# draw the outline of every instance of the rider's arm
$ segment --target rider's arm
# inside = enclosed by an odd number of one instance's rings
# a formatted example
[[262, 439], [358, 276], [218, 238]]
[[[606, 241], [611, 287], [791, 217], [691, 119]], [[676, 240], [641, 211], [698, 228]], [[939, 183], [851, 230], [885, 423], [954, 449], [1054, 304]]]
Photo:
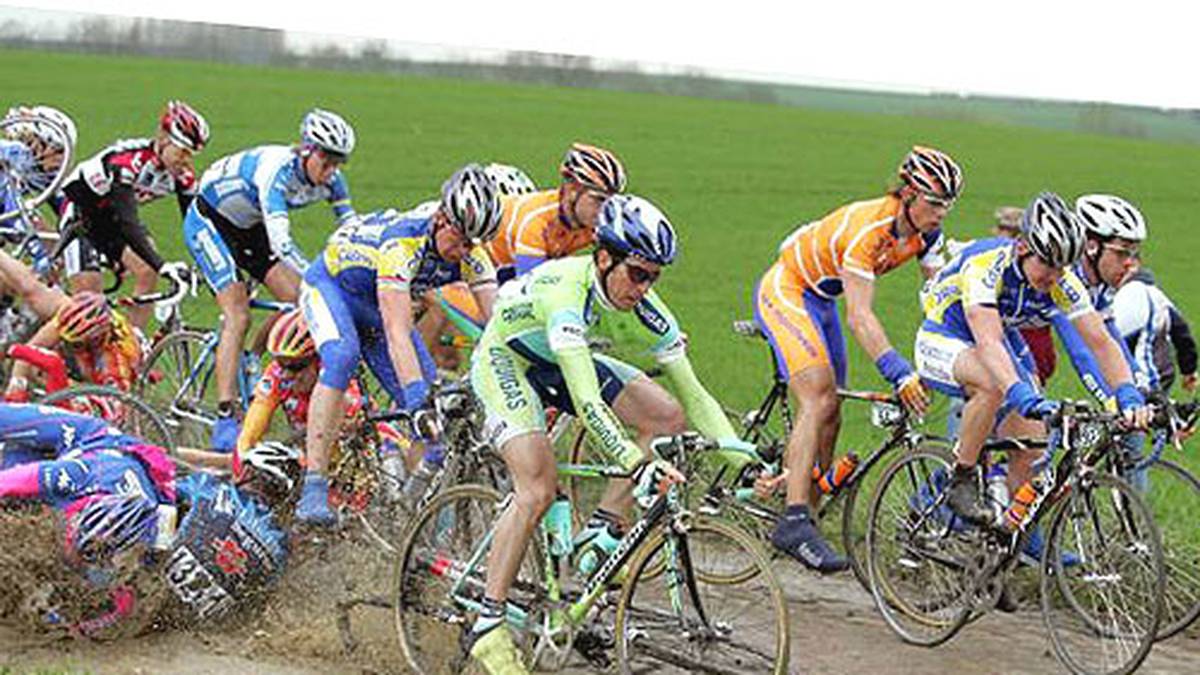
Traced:
[[335, 173], [330, 186], [331, 193], [329, 201], [338, 225], [343, 224], [355, 216], [347, 182], [339, 169]]
[[1120, 396], [1120, 389], [1126, 385], [1132, 385], [1132, 374], [1121, 347], [1109, 332], [1099, 314], [1092, 310], [1076, 317], [1072, 322], [1082, 338], [1084, 343], [1095, 356], [1100, 370], [1110, 388]]
[[715, 439], [732, 439], [738, 436], [719, 404], [705, 388], [696, 375], [689, 360], [685, 354], [681, 354], [679, 358], [663, 363], [663, 369], [680, 401], [689, 420], [698, 431], [708, 437]]
[[290, 235], [290, 222], [286, 197], [284, 172], [280, 170], [271, 175], [266, 186], [260, 186], [260, 205], [262, 212], [263, 222], [271, 252], [283, 262], [302, 275], [307, 268], [308, 261]]
[[[162, 269], [164, 261], [151, 242], [147, 229], [138, 218], [138, 206], [136, 196], [131, 188], [123, 185], [114, 185], [111, 191], [112, 207], [120, 233], [129, 247], [154, 270]], [[105, 236], [103, 232], [96, 236]]]
[[497, 293], [497, 285], [493, 283], [473, 288], [472, 291], [484, 322], [485, 324], [491, 317]]
[[987, 304], [973, 304], [965, 307], [965, 316], [973, 338], [980, 361], [998, 385], [1000, 391], [1007, 392], [1019, 379], [1009, 354], [1005, 347], [1004, 333], [999, 313], [995, 306]]
[[1196, 374], [1197, 366], [1197, 347], [1188, 322], [1172, 304], [1169, 308], [1169, 338], [1176, 352], [1176, 357], [1180, 371], [1184, 376]]
[[489, 256], [482, 246], [475, 246], [464, 258], [461, 264], [461, 274], [473, 293], [484, 323], [490, 319], [497, 292], [497, 278], [495, 268]]
[[[33, 336], [25, 343], [30, 346], [51, 349], [57, 348], [60, 340], [56, 319], [52, 318], [43, 324]], [[33, 365], [23, 360], [15, 360], [6, 391], [6, 395], [11, 394], [19, 390], [28, 390], [29, 382], [33, 374]]]
[[1112, 391], [1092, 351], [1085, 342], [1073, 323], [1062, 312], [1055, 312], [1051, 318], [1052, 325], [1069, 357], [1071, 363], [1082, 383], [1092, 396], [1102, 403], [1106, 403], [1111, 399]]
[[874, 279], [866, 277], [856, 270], [846, 268], [841, 275], [843, 283], [846, 302], [847, 324], [856, 339], [873, 361], [892, 349], [882, 325], [873, 310]]
[[416, 351], [412, 341], [412, 302], [410, 292], [406, 289], [402, 290], [388, 285], [380, 284], [377, 290], [377, 297], [390, 357], [401, 384], [405, 385], [422, 379], [422, 372]]
[[267, 378], [263, 377], [256, 386], [254, 396], [245, 414], [236, 444], [236, 451], [239, 455], [243, 452], [259, 443], [269, 428], [273, 414], [279, 403], [277, 393]]

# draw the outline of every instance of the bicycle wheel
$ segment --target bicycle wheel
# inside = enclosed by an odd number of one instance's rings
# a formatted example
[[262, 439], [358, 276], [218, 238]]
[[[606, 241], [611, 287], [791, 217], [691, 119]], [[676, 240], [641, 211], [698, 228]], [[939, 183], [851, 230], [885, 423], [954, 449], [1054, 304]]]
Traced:
[[[395, 565], [393, 579], [393, 602], [396, 628], [404, 658], [413, 672], [423, 674], [459, 673], [466, 667], [469, 657], [464, 648], [474, 619], [474, 609], [483, 598], [487, 555], [494, 526], [505, 502], [497, 491], [481, 485], [464, 485], [447, 489], [418, 514], [407, 531]], [[535, 537], [525, 556], [509, 595], [509, 605], [529, 609], [541, 608], [544, 595], [538, 563], [542, 558]], [[528, 654], [532, 647], [530, 636], [514, 631], [518, 646]]]
[[[655, 672], [669, 666], [684, 672], [729, 673], [786, 673], [789, 654], [788, 612], [781, 587], [754, 538], [742, 530], [719, 520], [696, 516], [684, 529], [660, 528], [634, 553], [616, 610], [615, 630], [620, 673]], [[750, 581], [734, 586], [709, 584], [695, 570], [697, 561], [713, 567], [722, 556], [736, 569], [751, 559], [758, 570]], [[661, 560], [667, 566], [666, 574], [646, 575], [647, 568]]]
[[1164, 640], [1179, 633], [1195, 622], [1200, 613], [1200, 541], [1196, 536], [1195, 524], [1200, 518], [1200, 481], [1186, 469], [1172, 461], [1157, 459], [1146, 467], [1146, 489], [1138, 491], [1151, 511], [1162, 538], [1166, 569], [1166, 581], [1163, 616], [1158, 629], [1157, 640]]
[[[860, 495], [867, 502], [867, 495], [872, 495], [882, 473], [881, 467], [889, 457], [904, 446], [896, 446], [881, 457], [851, 484], [846, 487], [837, 499], [841, 499], [841, 527], [840, 538], [843, 550], [851, 564], [851, 568], [856, 578], [865, 591], [870, 592], [870, 586], [866, 568], [866, 535], [869, 516], [869, 503], [858, 505]], [[915, 450], [930, 449], [934, 451], [950, 452], [949, 442], [925, 439]]]
[[941, 644], [958, 632], [971, 616], [970, 590], [972, 582], [971, 563], [978, 548], [945, 504], [945, 491], [954, 461], [949, 453], [926, 447], [901, 457], [883, 473], [873, 494], [868, 517], [865, 558], [870, 589], [877, 608], [890, 628], [905, 642], [926, 646]]
[[[1040, 567], [1041, 610], [1057, 657], [1072, 673], [1131, 673], [1142, 663], [1153, 645], [1162, 614], [1165, 583], [1165, 567], [1161, 539], [1150, 510], [1132, 487], [1121, 479], [1105, 474], [1094, 474], [1083, 479], [1055, 512]], [[1063, 556], [1070, 551], [1080, 559], [1077, 565], [1064, 566]]]
[[8, 220], [24, 211], [29, 212], [38, 208], [59, 190], [71, 167], [75, 149], [66, 129], [53, 120], [39, 115], [35, 115], [25, 118], [12, 118], [0, 120], [0, 138], [17, 140], [21, 143], [24, 131], [31, 124], [36, 124], [43, 130], [49, 130], [57, 139], [63, 150], [61, 161], [51, 166], [43, 166], [39, 163], [34, 166], [27, 167], [19, 174], [8, 166], [5, 176], [19, 192], [27, 194], [33, 192], [32, 196], [26, 199], [20, 207], [0, 214], [0, 221]]
[[216, 419], [215, 348], [210, 345], [211, 333], [187, 329], [167, 336], [152, 349], [140, 373], [137, 392], [140, 398], [160, 413], [172, 429], [175, 439], [180, 445], [199, 448], [208, 448], [211, 431]]
[[101, 418], [123, 432], [143, 439], [146, 443], [164, 448], [168, 453], [175, 455], [176, 447], [171, 430], [163, 418], [147, 404], [130, 394], [111, 387], [92, 385], [79, 385], [48, 394], [38, 402], [44, 405], [56, 405], [75, 412]]

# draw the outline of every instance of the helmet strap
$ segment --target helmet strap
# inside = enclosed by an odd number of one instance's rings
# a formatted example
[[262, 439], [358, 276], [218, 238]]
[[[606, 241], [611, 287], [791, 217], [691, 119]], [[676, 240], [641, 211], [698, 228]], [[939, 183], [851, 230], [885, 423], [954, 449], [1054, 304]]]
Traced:
[[[601, 247], [597, 249], [597, 255], [600, 250], [607, 252], [610, 258], [611, 262], [607, 269], [600, 272], [598, 276], [600, 294], [602, 303], [607, 307], [611, 308], [616, 306], [611, 302], [607, 286], [609, 278], [613, 272], [624, 260], [626, 256], [607, 247]], [[598, 261], [597, 263], [597, 269], [599, 269]]]

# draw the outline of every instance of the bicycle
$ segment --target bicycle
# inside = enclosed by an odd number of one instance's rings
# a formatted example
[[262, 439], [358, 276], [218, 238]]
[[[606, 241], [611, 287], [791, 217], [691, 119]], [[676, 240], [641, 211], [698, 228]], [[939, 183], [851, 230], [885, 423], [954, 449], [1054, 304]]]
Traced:
[[[212, 428], [216, 422], [215, 380], [216, 352], [220, 337], [220, 329], [205, 329], [185, 324], [177, 305], [164, 317], [160, 317], [160, 327], [151, 341], [153, 346], [139, 373], [138, 395], [160, 411], [174, 428], [178, 442], [189, 447], [207, 447]], [[243, 411], [248, 406], [261, 369], [260, 355], [254, 351], [242, 349], [237, 372], [238, 401]], [[250, 308], [279, 313], [291, 309], [292, 304], [250, 297]], [[264, 344], [266, 332], [271, 324], [268, 320], [259, 330], [253, 344]]]
[[[1035, 491], [1025, 513], [1010, 509], [1005, 515], [1014, 525], [1007, 527], [970, 526], [946, 506], [946, 489], [955, 459], [947, 453], [929, 449], [898, 460], [885, 471], [872, 497], [867, 534], [867, 567], [873, 600], [889, 627], [905, 642], [926, 646], [940, 645], [996, 606], [1031, 532], [1045, 519], [1050, 523], [1038, 569], [1041, 610], [1057, 659], [1073, 673], [1131, 672], [1147, 657], [1157, 633], [1164, 603], [1165, 567], [1161, 537], [1148, 507], [1128, 483], [1103, 469], [1119, 419], [1113, 414], [1094, 411], [1085, 403], [1065, 402], [1060, 413], [1047, 423], [1051, 431], [1041, 462], [1046, 487]], [[1009, 440], [986, 444], [981, 461], [998, 451], [1025, 445]], [[1078, 558], [1078, 565], [1063, 561], [1068, 551]], [[1049, 461], [1059, 453], [1057, 465]]]
[[[786, 672], [788, 657], [787, 609], [780, 586], [753, 536], [727, 522], [692, 513], [684, 507], [677, 485], [658, 493], [607, 560], [576, 589], [561, 576], [564, 560], [569, 557], [570, 538], [552, 537], [544, 525], [533, 539], [509, 595], [506, 621], [533, 667], [561, 669], [575, 651], [595, 665], [608, 665], [608, 651], [614, 648], [620, 673], [666, 666], [711, 673]], [[485, 561], [494, 537], [496, 520], [513, 499], [485, 486], [465, 485], [447, 489], [422, 510], [409, 528], [396, 563], [393, 590], [396, 627], [406, 661], [414, 673], [459, 672], [467, 663], [460, 641], [470, 633], [470, 616], [480, 609], [485, 581]], [[697, 571], [698, 564], [710, 570], [726, 561], [743, 567], [749, 560], [759, 570], [752, 581], [735, 587], [718, 586], [719, 599]], [[687, 433], [656, 443], [668, 460], [717, 447], [714, 442]], [[559, 474], [604, 479], [629, 478], [631, 473], [617, 466], [559, 464]], [[612, 602], [607, 589], [623, 577], [610, 632], [603, 621]], [[655, 565], [665, 571], [648, 574]]]
[[[741, 439], [756, 446], [759, 454], [731, 476], [719, 458], [698, 457], [688, 458], [686, 467], [679, 467], [689, 476], [688, 501], [705, 514], [728, 517], [766, 542], [782, 514], [783, 506], [778, 499], [764, 501], [756, 497], [752, 488], [754, 478], [766, 470], [776, 473], [786, 446], [786, 435], [794, 423], [790, 405], [787, 381], [773, 368], [774, 377], [771, 387], [759, 406], [744, 414], [727, 412], [739, 430]], [[857, 506], [860, 494], [869, 483], [867, 477], [875, 467], [898, 450], [910, 453], [925, 447], [949, 448], [950, 444], [946, 439], [925, 434], [917, 428], [917, 422], [892, 393], [838, 389], [839, 399], [870, 403], [870, 424], [889, 433], [873, 451], [858, 460], [850, 473], [828, 493], [816, 512], [818, 520], [830, 518], [841, 508], [841, 542], [855, 576], [865, 590], [869, 590], [864, 563], [866, 516]], [[734, 321], [734, 334], [755, 339], [766, 339], [753, 321]], [[580, 429], [572, 446], [572, 462], [580, 462], [590, 452], [585, 441], [584, 430]], [[569, 488], [573, 503], [583, 504], [579, 481], [571, 481]], [[712, 583], [738, 583], [744, 579], [744, 573], [735, 573], [726, 578], [712, 577]], [[779, 437], [771, 427], [776, 409], [784, 437]], [[774, 547], [767, 547], [774, 558]], [[815, 479], [813, 489], [819, 489]]]

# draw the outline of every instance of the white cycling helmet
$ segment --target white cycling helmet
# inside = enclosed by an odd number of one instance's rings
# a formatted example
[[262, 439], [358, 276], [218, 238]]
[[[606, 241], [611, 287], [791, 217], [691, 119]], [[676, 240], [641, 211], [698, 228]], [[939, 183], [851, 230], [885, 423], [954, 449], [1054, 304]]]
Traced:
[[527, 174], [515, 166], [497, 163], [490, 163], [484, 167], [484, 171], [494, 184], [501, 196], [510, 196], [537, 192], [537, 186]]
[[501, 212], [498, 190], [479, 164], [472, 163], [461, 168], [444, 183], [442, 190], [441, 207], [452, 223], [456, 227], [470, 240], [477, 242], [488, 241], [495, 236], [499, 228]]
[[1064, 268], [1074, 263], [1082, 254], [1086, 239], [1084, 228], [1074, 214], [1057, 194], [1045, 191], [1036, 196], [1029, 204], [1022, 215], [1021, 236], [1034, 254], [1053, 267]]
[[239, 482], [261, 479], [284, 494], [288, 494], [295, 488], [303, 472], [300, 452], [282, 443], [271, 441], [265, 441], [239, 453]]
[[306, 145], [319, 148], [326, 152], [346, 157], [351, 154], [355, 146], [355, 135], [352, 127], [338, 114], [318, 108], [314, 108], [306, 114], [302, 121], [300, 129], [302, 142]]
[[1075, 212], [1078, 218], [1089, 234], [1105, 239], [1115, 237], [1135, 241], [1144, 241], [1147, 235], [1147, 228], [1144, 218], [1138, 209], [1122, 198], [1105, 194], [1090, 194], [1079, 197], [1075, 203]]

